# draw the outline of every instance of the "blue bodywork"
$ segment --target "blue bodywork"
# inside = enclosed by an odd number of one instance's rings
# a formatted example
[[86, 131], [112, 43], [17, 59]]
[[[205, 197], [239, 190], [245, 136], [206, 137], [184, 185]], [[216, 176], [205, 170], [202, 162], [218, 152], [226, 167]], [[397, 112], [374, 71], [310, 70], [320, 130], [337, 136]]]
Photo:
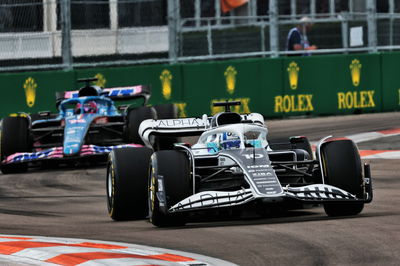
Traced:
[[[64, 155], [70, 156], [79, 154], [87, 132], [94, 119], [101, 116], [115, 116], [120, 115], [114, 105], [112, 100], [103, 96], [86, 96], [88, 97], [73, 98], [65, 100], [59, 106], [60, 113], [58, 117], [53, 120], [59, 120], [64, 119], [65, 123], [64, 134], [63, 151]], [[98, 109], [94, 112], [85, 112], [84, 108], [86, 104], [94, 102]], [[75, 108], [68, 108], [75, 105], [76, 106], [80, 106], [79, 109]], [[40, 120], [33, 123], [33, 124], [43, 122]], [[49, 120], [45, 120], [47, 123]]]
[[[48, 112], [42, 113], [44, 119], [40, 118], [31, 122], [31, 134], [37, 137], [33, 139], [33, 150], [30, 152], [22, 152], [13, 154], [8, 156], [3, 160], [2, 164], [25, 162], [47, 159], [74, 158], [83, 156], [107, 154], [114, 148], [135, 147], [141, 147], [141, 144], [125, 143], [124, 132], [123, 131], [126, 125], [126, 112], [119, 113], [112, 99], [119, 99], [124, 100], [129, 99], [144, 98], [144, 104], [150, 95], [149, 92], [145, 91], [143, 85], [138, 86], [115, 88], [100, 90], [96, 96], [80, 96], [81, 91], [76, 91], [64, 92], [62, 100], [58, 102], [58, 114], [54, 116]], [[96, 138], [96, 142], [85, 143], [90, 131], [91, 138], [97, 133]], [[100, 131], [106, 129], [106, 131]]]

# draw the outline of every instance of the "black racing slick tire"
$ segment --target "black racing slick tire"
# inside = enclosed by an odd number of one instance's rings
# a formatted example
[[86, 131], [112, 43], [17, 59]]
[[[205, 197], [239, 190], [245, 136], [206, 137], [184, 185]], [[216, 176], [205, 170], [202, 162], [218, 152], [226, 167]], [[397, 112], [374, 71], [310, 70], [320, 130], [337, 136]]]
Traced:
[[294, 149], [301, 149], [307, 151], [308, 155], [309, 153], [310, 158], [313, 158], [313, 154], [311, 145], [308, 139], [308, 138], [302, 136], [300, 137], [292, 137], [290, 138], [290, 142], [292, 146], [291, 148]]
[[[0, 148], [1, 160], [2, 162], [8, 156], [18, 152], [30, 152], [32, 144], [31, 141], [29, 127], [29, 119], [25, 117], [7, 117], [2, 120], [1, 139], [1, 144]], [[15, 164], [9, 164], [1, 165], [1, 170], [3, 174], [18, 173], [27, 171], [28, 167], [28, 163], [17, 163]]]
[[[149, 190], [149, 217], [152, 224], [159, 227], [178, 226], [183, 226], [186, 222], [186, 215], [182, 213], [168, 213], [169, 208], [173, 206], [180, 201], [192, 195], [192, 189], [191, 185], [189, 160], [185, 153], [179, 151], [169, 150], [155, 152], [152, 156], [150, 165]], [[160, 196], [163, 202], [160, 202]]]
[[178, 111], [177, 107], [173, 104], [162, 104], [158, 105], [155, 105], [154, 107], [156, 111], [157, 115], [157, 119], [170, 119], [177, 118], [178, 116]]
[[[154, 107], [156, 111], [157, 115], [157, 119], [171, 119], [178, 118], [178, 111], [177, 107], [173, 104], [161, 104], [159, 105], [155, 105]], [[181, 142], [181, 140], [179, 137], [163, 136], [158, 136], [156, 139], [156, 144], [155, 146], [156, 150], [166, 150], [173, 149], [174, 142], [175, 143]]]
[[109, 216], [114, 220], [118, 221], [139, 219], [143, 219], [148, 215], [147, 192], [147, 181], [149, 173], [149, 162], [152, 152], [152, 150], [146, 147], [140, 148], [127, 148], [115, 149], [110, 153], [107, 166], [107, 178], [106, 182], [107, 192], [107, 204]]
[[150, 119], [155, 119], [156, 117], [156, 111], [151, 107], [143, 106], [137, 108], [131, 109], [128, 111], [127, 118], [126, 133], [127, 141], [128, 143], [132, 143], [144, 145], [144, 143], [140, 136], [138, 131], [140, 125], [143, 120]]
[[[342, 189], [356, 196], [357, 198], [362, 199], [364, 194], [363, 183], [361, 160], [357, 147], [351, 140], [344, 139], [342, 140], [337, 140], [325, 143], [321, 146], [321, 158], [325, 176], [325, 183]], [[354, 215], [358, 214], [363, 210], [364, 204], [363, 202], [348, 202], [344, 201], [340, 202], [325, 203], [324, 206], [325, 211], [328, 216], [341, 216]]]

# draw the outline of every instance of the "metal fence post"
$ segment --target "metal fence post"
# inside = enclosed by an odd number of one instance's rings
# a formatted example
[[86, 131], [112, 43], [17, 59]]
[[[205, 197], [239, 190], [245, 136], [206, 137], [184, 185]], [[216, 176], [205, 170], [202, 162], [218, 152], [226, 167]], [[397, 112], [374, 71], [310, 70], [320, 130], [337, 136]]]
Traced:
[[394, 21], [393, 17], [395, 8], [395, 5], [394, 0], [389, 0], [389, 12], [390, 16], [389, 33], [389, 45], [392, 46], [393, 44], [393, 31]]
[[[297, 11], [297, 9], [296, 0], [291, 0], [290, 2], [291, 18], [292, 20], [296, 19]], [[276, 3], [275, 4], [276, 6]]]
[[311, 0], [310, 3], [310, 8], [311, 18], [315, 18], [316, 12], [316, 0]]
[[179, 7], [176, 2], [178, 0], [168, 0], [168, 24], [169, 46], [169, 58], [171, 63], [177, 63], [177, 43], [178, 45], [177, 36], [177, 26], [179, 22]]
[[201, 4], [200, 0], [195, 0], [195, 23], [196, 27], [200, 27], [201, 23], [200, 24], [201, 14]]
[[[349, 33], [348, 18], [348, 14], [347, 12], [343, 12], [340, 14], [341, 22], [341, 26], [342, 42], [342, 46], [347, 50], [349, 47], [349, 39], [348, 37]], [[347, 54], [348, 52], [349, 51], [344, 52]]]
[[215, 0], [215, 11], [216, 25], [221, 25], [221, 5], [220, 0]]
[[370, 48], [370, 53], [374, 53], [377, 52], [377, 37], [376, 16], [376, 5], [375, 0], [367, 0], [367, 15], [368, 35], [368, 45]]
[[208, 53], [211, 57], [213, 54], [212, 37], [211, 22], [210, 20], [209, 20], [207, 20], [207, 37], [208, 49]]
[[72, 69], [73, 60], [72, 56], [71, 47], [71, 12], [70, 7], [71, 9], [71, 4], [70, 0], [62, 0], [64, 1], [60, 1], [61, 13], [61, 21], [62, 45], [61, 50], [62, 56], [63, 66], [65, 70], [69, 70]]
[[269, 8], [270, 26], [269, 30], [270, 36], [270, 43], [271, 57], [278, 57], [279, 48], [278, 23], [278, 13], [277, 0], [270, 0], [269, 3]]

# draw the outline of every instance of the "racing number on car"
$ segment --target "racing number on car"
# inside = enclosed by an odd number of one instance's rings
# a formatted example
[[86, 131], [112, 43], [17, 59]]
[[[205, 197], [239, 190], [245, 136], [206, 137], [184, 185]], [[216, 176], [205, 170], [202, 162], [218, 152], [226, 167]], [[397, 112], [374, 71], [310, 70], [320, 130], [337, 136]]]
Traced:
[[262, 154], [243, 154], [243, 155], [247, 160], [256, 159], [262, 158], [265, 156]]

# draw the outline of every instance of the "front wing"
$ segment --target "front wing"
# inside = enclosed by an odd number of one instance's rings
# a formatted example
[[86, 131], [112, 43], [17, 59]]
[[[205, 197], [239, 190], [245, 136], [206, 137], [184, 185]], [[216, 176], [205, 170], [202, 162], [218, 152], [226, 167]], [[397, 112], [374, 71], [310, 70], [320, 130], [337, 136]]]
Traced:
[[82, 145], [82, 147], [79, 155], [73, 157], [69, 156], [65, 156], [63, 152], [63, 147], [55, 147], [48, 149], [36, 152], [30, 153], [16, 153], [9, 156], [2, 161], [2, 164], [8, 164], [29, 162], [45, 160], [50, 159], [67, 159], [84, 157], [96, 155], [106, 155], [114, 149], [130, 147], [144, 147], [139, 144], [122, 144], [124, 145], [108, 146], [86, 145]]
[[[177, 203], [168, 210], [170, 212], [191, 211], [215, 208], [218, 207], [231, 207], [245, 204], [252, 201], [259, 200], [268, 203], [274, 203], [283, 201], [289, 199], [300, 201], [306, 203], [318, 204], [326, 202], [336, 202], [340, 201], [355, 202], [364, 202], [369, 203], [372, 199], [372, 187], [367, 187], [366, 197], [363, 200], [348, 192], [336, 187], [324, 184], [315, 184], [301, 187], [283, 187], [283, 193], [277, 196], [261, 196], [258, 194], [253, 193], [251, 189], [244, 189], [236, 191], [206, 191], [195, 194]], [[365, 181], [370, 184], [370, 180]]]

